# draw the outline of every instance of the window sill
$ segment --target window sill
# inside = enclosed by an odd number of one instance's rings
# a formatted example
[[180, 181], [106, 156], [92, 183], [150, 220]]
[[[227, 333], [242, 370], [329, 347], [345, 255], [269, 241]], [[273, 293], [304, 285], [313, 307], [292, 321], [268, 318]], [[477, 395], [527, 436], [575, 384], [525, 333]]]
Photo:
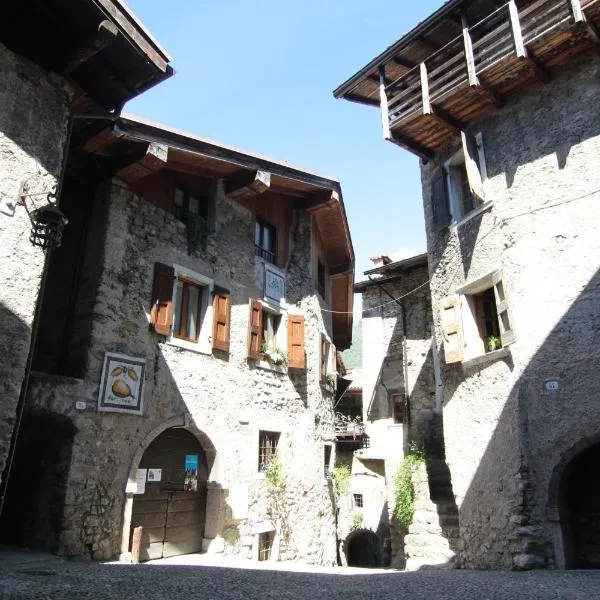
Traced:
[[171, 346], [190, 351], [200, 354], [207, 355], [212, 355], [212, 348], [208, 345], [197, 343], [190, 342], [176, 338], [171, 337], [166, 340], [166, 344]]
[[257, 368], [261, 368], [261, 369], [279, 373], [282, 374], [287, 374], [288, 370], [287, 366], [282, 364], [278, 365], [279, 364], [273, 364], [265, 360], [257, 360], [255, 364], [256, 364]]
[[450, 224], [449, 229], [452, 230], [456, 229], [467, 223], [471, 220], [483, 213], [491, 209], [493, 205], [493, 200], [491, 200], [482, 204], [482, 205], [470, 212], [459, 220], [454, 222]]
[[468, 359], [462, 361], [463, 370], [471, 369], [494, 362], [497, 360], [510, 356], [510, 349], [508, 346], [476, 357]]

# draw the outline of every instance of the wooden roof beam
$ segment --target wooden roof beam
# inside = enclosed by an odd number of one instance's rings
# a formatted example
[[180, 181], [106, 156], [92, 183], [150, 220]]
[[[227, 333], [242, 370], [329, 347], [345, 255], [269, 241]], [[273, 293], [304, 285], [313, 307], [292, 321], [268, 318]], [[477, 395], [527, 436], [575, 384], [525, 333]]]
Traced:
[[225, 181], [225, 193], [228, 198], [235, 200], [248, 199], [260, 195], [269, 190], [271, 183], [271, 173], [261, 170], [254, 170], [252, 171], [239, 171]]
[[418, 63], [415, 62], [407, 59], [403, 57], [397, 55], [392, 58], [392, 60], [396, 65], [401, 66], [409, 70], [410, 70], [417, 66]]
[[168, 162], [168, 153], [169, 149], [167, 145], [152, 142], [145, 145], [145, 151], [140, 151], [131, 155], [131, 163], [120, 169], [117, 173], [118, 176], [130, 183], [137, 181], [156, 171], [166, 167]]
[[119, 32], [118, 28], [115, 24], [108, 20], [103, 20], [99, 25], [95, 35], [89, 38], [73, 56], [65, 68], [63, 73], [68, 74], [76, 69], [82, 64], [86, 62], [116, 40], [118, 36]]
[[398, 132], [393, 132], [385, 139], [391, 142], [418, 156], [425, 161], [432, 160], [436, 154], [432, 150], [422, 145], [408, 137]]

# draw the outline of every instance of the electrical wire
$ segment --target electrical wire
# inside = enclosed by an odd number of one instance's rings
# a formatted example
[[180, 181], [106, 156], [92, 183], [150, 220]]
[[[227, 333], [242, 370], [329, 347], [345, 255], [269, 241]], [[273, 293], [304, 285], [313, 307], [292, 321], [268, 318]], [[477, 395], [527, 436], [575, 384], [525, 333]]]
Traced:
[[[403, 295], [399, 297], [377, 306], [366, 308], [368, 309], [362, 309], [368, 311], [374, 310], [385, 307], [390, 304], [396, 303], [404, 298], [411, 295], [422, 288], [429, 284], [430, 280], [428, 279], [427, 281], [410, 291]], [[342, 314], [344, 315], [353, 314], [352, 312], [342, 311], [334, 311], [325, 309], [321, 309], [322, 312], [333, 314]], [[373, 280], [374, 282], [377, 280]]]

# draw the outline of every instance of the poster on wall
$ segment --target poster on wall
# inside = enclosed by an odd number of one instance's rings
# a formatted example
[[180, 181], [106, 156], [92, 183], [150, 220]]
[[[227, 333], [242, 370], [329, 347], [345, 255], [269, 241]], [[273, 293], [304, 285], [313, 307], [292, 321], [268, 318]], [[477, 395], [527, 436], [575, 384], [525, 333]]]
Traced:
[[162, 478], [162, 469], [160, 468], [149, 468], [148, 470], [147, 481], [150, 482], [160, 482]]
[[199, 455], [185, 455], [185, 466], [184, 489], [186, 491], [197, 491], [198, 487], [198, 477]]
[[106, 352], [104, 357], [98, 402], [98, 411], [118, 412], [141, 415], [143, 406], [143, 388], [146, 363], [145, 359], [137, 358], [119, 354]]

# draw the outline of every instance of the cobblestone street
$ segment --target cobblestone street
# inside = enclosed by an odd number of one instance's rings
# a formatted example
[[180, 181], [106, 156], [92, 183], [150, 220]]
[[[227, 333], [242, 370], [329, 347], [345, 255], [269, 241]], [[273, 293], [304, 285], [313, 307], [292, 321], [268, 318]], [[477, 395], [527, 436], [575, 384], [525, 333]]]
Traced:
[[592, 600], [600, 597], [600, 571], [537, 571], [524, 573], [451, 571], [425, 571], [412, 573], [333, 568], [329, 569], [277, 563], [265, 567], [256, 563], [238, 562], [234, 568], [219, 566], [203, 557], [162, 561], [138, 566], [69, 561], [48, 557], [22, 555], [20, 559], [0, 555], [0, 598], [8, 600], [103, 599], [120, 599], [169, 600], [175, 598], [197, 598], [205, 600], [262, 600], [267, 598], [316, 600], [337, 598], [352, 599], [403, 600], [459, 599], [464, 600], [520, 599], [579, 599]]

